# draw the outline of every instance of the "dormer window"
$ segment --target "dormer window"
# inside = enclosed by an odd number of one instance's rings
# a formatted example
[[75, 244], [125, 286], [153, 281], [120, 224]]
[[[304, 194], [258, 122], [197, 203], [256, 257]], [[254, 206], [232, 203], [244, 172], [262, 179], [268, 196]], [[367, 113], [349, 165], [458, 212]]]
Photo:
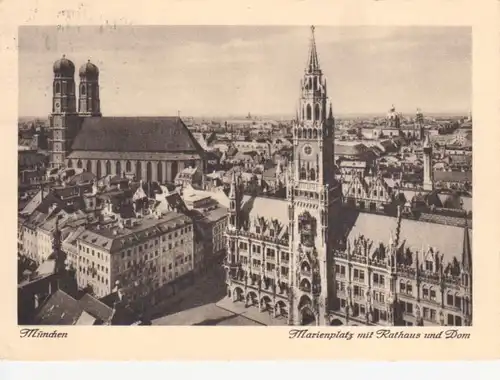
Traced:
[[261, 230], [259, 226], [256, 226], [255, 229], [257, 234], [260, 234]]

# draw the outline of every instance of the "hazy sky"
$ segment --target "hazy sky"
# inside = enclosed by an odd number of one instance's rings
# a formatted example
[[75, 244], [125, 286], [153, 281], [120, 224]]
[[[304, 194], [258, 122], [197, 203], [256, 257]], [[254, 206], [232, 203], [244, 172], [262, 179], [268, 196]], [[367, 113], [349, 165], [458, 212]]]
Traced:
[[[266, 115], [294, 115], [299, 93], [299, 84], [306, 63], [310, 36], [310, 27], [224, 26], [119, 26], [115, 28], [91, 26], [58, 29], [45, 27], [20, 27], [19, 32], [19, 116], [45, 116], [51, 111], [52, 63], [64, 54], [75, 63], [76, 69], [89, 59], [100, 68], [101, 108], [103, 115], [176, 115], [179, 109], [182, 115], [205, 116], [244, 115], [248, 113]], [[315, 32], [320, 64], [328, 81], [329, 96], [333, 101], [335, 114], [358, 113], [385, 113], [393, 103], [399, 111], [413, 113], [418, 106], [426, 113], [447, 112], [469, 112], [471, 104], [471, 29], [467, 27], [338, 27], [317, 26]]]

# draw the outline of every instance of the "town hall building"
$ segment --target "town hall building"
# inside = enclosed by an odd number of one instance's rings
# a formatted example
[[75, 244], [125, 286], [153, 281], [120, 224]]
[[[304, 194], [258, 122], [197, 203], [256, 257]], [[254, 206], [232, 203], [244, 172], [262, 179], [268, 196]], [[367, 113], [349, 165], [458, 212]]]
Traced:
[[283, 325], [438, 325], [459, 326], [472, 324], [472, 229], [466, 218], [454, 224], [426, 222], [405, 217], [400, 207], [396, 216], [364, 212], [343, 206], [342, 186], [334, 174], [334, 119], [331, 104], [327, 95], [327, 83], [320, 66], [312, 26], [312, 35], [308, 60], [302, 81], [298, 116], [293, 126], [293, 162], [289, 169], [287, 185], [287, 199], [282, 199], [244, 195], [241, 176], [233, 172], [229, 196], [229, 214], [227, 230], [227, 255], [224, 265], [226, 272], [227, 296], [237, 302], [270, 314]]

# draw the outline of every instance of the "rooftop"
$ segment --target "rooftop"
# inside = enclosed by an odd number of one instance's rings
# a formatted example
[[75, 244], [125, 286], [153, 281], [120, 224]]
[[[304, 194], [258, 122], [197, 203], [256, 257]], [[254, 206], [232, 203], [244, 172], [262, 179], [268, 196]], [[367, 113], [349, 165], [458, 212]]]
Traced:
[[76, 137], [72, 146], [72, 151], [104, 151], [127, 152], [202, 152], [201, 147], [179, 117], [99, 117], [95, 118], [84, 118], [80, 133]]
[[164, 214], [159, 218], [153, 217], [143, 219], [136, 225], [121, 228], [117, 227], [109, 228], [95, 228], [83, 231], [79, 236], [78, 240], [109, 251], [113, 253], [127, 247], [136, 245], [153, 238], [186, 225], [191, 224], [191, 219], [183, 214], [171, 211]]

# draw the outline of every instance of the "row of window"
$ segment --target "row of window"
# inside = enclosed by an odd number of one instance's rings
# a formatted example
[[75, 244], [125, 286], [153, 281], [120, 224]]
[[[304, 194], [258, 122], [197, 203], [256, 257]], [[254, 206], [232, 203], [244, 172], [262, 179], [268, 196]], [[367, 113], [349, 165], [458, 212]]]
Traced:
[[[136, 255], [135, 254], [143, 252], [143, 247], [139, 246], [137, 251], [134, 249], [130, 249], [121, 253], [121, 258], [124, 259], [126, 258], [124, 257], [131, 258], [132, 254]], [[162, 250], [163, 253], [167, 252], [167, 249], [170, 250], [175, 247], [177, 247], [184, 244], [184, 239], [180, 239], [172, 243], [168, 243], [168, 247], [163, 245]], [[153, 246], [151, 243], [150, 246], [144, 245], [144, 249], [152, 248]], [[156, 258], [158, 255], [158, 250], [155, 250], [154, 255]], [[150, 254], [146, 254], [144, 259], [148, 260]], [[151, 257], [153, 257], [153, 253], [152, 252]]]
[[[373, 317], [372, 322], [376, 323], [380, 321], [387, 321], [387, 311], [373, 307], [372, 309]], [[354, 317], [360, 316], [363, 317], [366, 315], [366, 309], [365, 305], [354, 302], [353, 305], [352, 303], [353, 308], [352, 312]], [[345, 309], [347, 305], [346, 299], [340, 298], [340, 308]]]
[[[373, 285], [382, 287], [385, 286], [385, 279], [384, 275], [377, 273], [373, 273], [372, 277], [372, 281]], [[365, 271], [360, 269], [355, 268], [353, 271], [353, 280], [355, 281], [365, 283]], [[346, 266], [337, 264], [335, 266], [335, 273], [340, 277], [346, 277]]]
[[[272, 263], [266, 263], [266, 271], [273, 272], [275, 271], [276, 267], [276, 265]], [[253, 259], [252, 266], [257, 269], [260, 270], [261, 266], [261, 261], [257, 259]], [[289, 271], [288, 267], [283, 267], [283, 265], [280, 269], [280, 271], [281, 275], [287, 277], [289, 272]], [[244, 265], [248, 265], [248, 258], [245, 256], [240, 256], [241, 262]]]
[[[182, 257], [177, 260], [173, 263], [169, 263], [168, 266], [168, 270], [172, 270], [173, 266], [177, 267], [178, 266], [188, 262], [192, 261], [192, 257], [191, 255], [187, 255], [189, 256]], [[163, 266], [162, 268], [162, 272], [165, 273], [166, 271], [166, 266]]]
[[[80, 264], [86, 264], [92, 266], [96, 266], [96, 262], [86, 257], [80, 256], [78, 256], [78, 260], [80, 261]], [[97, 264], [97, 268], [104, 270], [105, 267], [107, 271], [107, 266]]]
[[[103, 284], [108, 285], [108, 277], [100, 274], [94, 268], [86, 267], [88, 268], [80, 267], [79, 268], [79, 272], [87, 275], [92, 277], [93, 279], [97, 279], [97, 281], [102, 283]], [[107, 272], [107, 267], [106, 269], [106, 274]]]
[[[384, 193], [383, 190], [380, 190], [377, 195], [377, 190], [373, 190], [372, 195], [373, 196], [375, 197], [378, 196], [383, 197]], [[357, 189], [357, 194], [361, 196], [362, 190], [359, 186]], [[353, 186], [351, 189], [351, 193], [354, 194], [356, 193], [356, 190]]]
[[[274, 259], [276, 255], [276, 253], [275, 249], [271, 248], [267, 248], [265, 254], [266, 252], [266, 257], [271, 258], [269, 259]], [[262, 253], [261, 252], [261, 246], [259, 245], [253, 244], [252, 247], [252, 252], [258, 254]], [[289, 261], [290, 256], [288, 252], [283, 252], [282, 250], [281, 255], [281, 260], [284, 261]], [[244, 242], [240, 241], [242, 242], [239, 242], [239, 249], [244, 251], [248, 250], [248, 243]]]
[[105, 261], [109, 261], [109, 254], [107, 253], [102, 253], [99, 251], [96, 252], [94, 249], [91, 249], [87, 246], [79, 245], [79, 250], [88, 254], [90, 254], [95, 257], [95, 256], [99, 259], [101, 259]]

